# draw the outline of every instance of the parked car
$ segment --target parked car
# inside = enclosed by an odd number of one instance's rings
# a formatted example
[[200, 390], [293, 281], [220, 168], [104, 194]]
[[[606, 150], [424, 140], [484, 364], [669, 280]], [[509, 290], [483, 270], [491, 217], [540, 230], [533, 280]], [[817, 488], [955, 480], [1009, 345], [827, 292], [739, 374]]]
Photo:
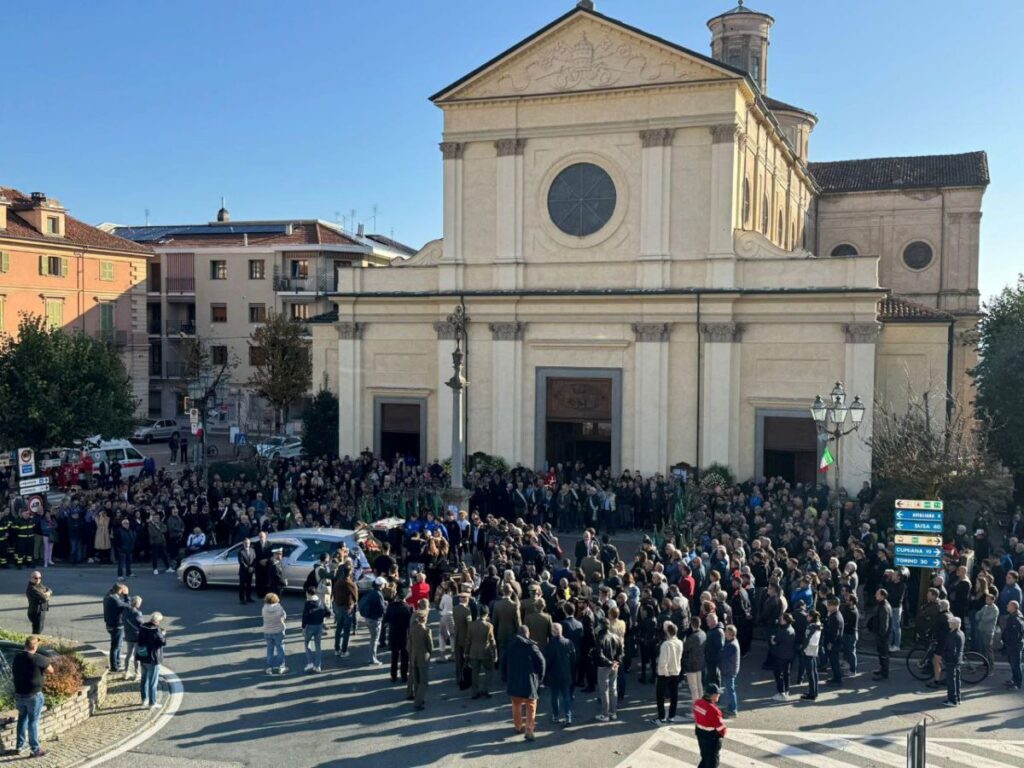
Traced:
[[[371, 534], [364, 532], [357, 533], [351, 530], [327, 528], [304, 528], [270, 533], [267, 540], [283, 549], [284, 570], [289, 590], [301, 590], [306, 578], [324, 552], [333, 554], [345, 544], [357, 555], [358, 561], [355, 577], [360, 590], [369, 589], [372, 583], [373, 573], [359, 541]], [[199, 590], [211, 585], [225, 585], [238, 586], [238, 565], [236, 557], [241, 543], [229, 547], [200, 553], [183, 559], [177, 571], [178, 578], [189, 590]]]
[[293, 458], [301, 456], [303, 453], [302, 439], [294, 436], [277, 436], [265, 439], [256, 445], [256, 450], [259, 455], [269, 459], [282, 458]]
[[133, 441], [140, 441], [146, 444], [156, 441], [169, 440], [175, 434], [181, 436], [181, 428], [175, 419], [160, 419], [143, 423], [135, 429], [132, 438]]

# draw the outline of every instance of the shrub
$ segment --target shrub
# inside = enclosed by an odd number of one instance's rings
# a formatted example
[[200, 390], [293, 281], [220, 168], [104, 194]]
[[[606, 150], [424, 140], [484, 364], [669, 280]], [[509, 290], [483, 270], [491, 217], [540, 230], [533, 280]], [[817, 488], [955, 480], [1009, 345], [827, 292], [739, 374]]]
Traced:
[[49, 702], [58, 703], [76, 694], [81, 690], [83, 683], [83, 677], [81, 665], [73, 657], [58, 655], [51, 659], [51, 669], [46, 673], [44, 685], [44, 692]]

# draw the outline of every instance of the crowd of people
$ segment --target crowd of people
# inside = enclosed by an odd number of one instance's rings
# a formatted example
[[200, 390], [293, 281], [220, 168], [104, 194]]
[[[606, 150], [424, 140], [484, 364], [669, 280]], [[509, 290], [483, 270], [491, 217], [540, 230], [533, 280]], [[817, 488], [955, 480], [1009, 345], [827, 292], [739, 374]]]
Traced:
[[[965, 649], [1007, 656], [1011, 671], [1008, 687], [1021, 689], [1021, 649], [1024, 637], [1020, 580], [1024, 577], [1024, 525], [1019, 512], [1003, 527], [984, 514], [947, 536], [943, 568], [933, 573], [894, 567], [884, 511], [874, 508], [874, 492], [867, 484], [854, 496], [773, 478], [734, 484], [716, 476], [697, 483], [572, 465], [542, 471], [476, 467], [467, 475], [468, 508], [448, 509], [440, 500], [448, 479], [443, 465], [410, 466], [400, 459], [389, 463], [366, 454], [353, 459], [305, 458], [260, 465], [254, 476], [203, 483], [194, 471], [156, 472], [114, 486], [78, 489], [33, 521], [32, 540], [22, 544], [21, 528], [0, 554], [22, 566], [51, 556], [72, 562], [117, 562], [118, 576], [130, 578], [133, 564], [148, 558], [157, 574], [191, 551], [246, 542], [239, 552], [239, 601], [261, 599], [268, 675], [287, 673], [284, 639], [291, 625], [280, 597], [288, 586], [267, 533], [305, 525], [350, 528], [390, 515], [404, 519], [372, 554], [373, 586], [359, 595], [360, 560], [344, 548], [320, 559], [302, 586], [306, 598], [300, 620], [308, 674], [323, 669], [323, 637], [334, 622], [333, 652], [344, 658], [358, 625], [368, 629], [367, 663], [376, 666], [389, 653], [390, 679], [407, 683], [407, 696], [418, 709], [426, 706], [430, 661], [452, 661], [450, 678], [474, 698], [490, 697], [498, 674], [513, 702], [515, 729], [532, 740], [541, 686], [549, 692], [552, 723], [572, 725], [577, 691], [598, 697], [601, 723], [614, 722], [628, 685], [652, 685], [652, 718], [660, 724], [716, 713], [731, 719], [742, 710], [736, 680], [751, 669], [771, 672], [779, 703], [803, 685], [802, 700], [815, 702], [821, 685], [840, 687], [863, 670], [861, 634], [875, 650], [877, 682], [888, 679], [890, 654], [904, 645], [904, 631], [912, 628], [915, 640], [934, 643], [932, 686], [945, 688], [948, 706], [960, 704], [959, 667]], [[111, 634], [111, 668], [120, 668], [118, 627], [138, 622], [121, 581], [104, 603], [120, 605], [120, 620], [104, 611]], [[645, 532], [634, 552], [620, 552], [617, 536], [627, 528]], [[702, 745], [725, 733], [724, 726], [703, 724]], [[32, 517], [13, 500], [3, 521]], [[583, 534], [564, 546], [565, 532], [582, 530]], [[677, 706], [683, 690], [691, 706]]]

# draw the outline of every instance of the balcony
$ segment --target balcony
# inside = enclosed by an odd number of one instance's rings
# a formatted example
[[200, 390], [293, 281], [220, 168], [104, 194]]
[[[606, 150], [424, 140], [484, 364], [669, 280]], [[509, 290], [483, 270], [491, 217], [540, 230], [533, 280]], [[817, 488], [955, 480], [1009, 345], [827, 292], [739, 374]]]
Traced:
[[187, 363], [180, 361], [168, 361], [165, 365], [165, 373], [164, 378], [169, 379], [182, 379], [187, 378]]
[[194, 276], [188, 276], [186, 277], [169, 277], [165, 279], [165, 289], [168, 294], [195, 294], [195, 280]]
[[94, 332], [95, 338], [116, 350], [123, 350], [127, 345], [127, 331], [118, 329], [101, 329]]
[[150, 319], [147, 323], [147, 334], [153, 336], [157, 336], [161, 335], [161, 323], [158, 317], [153, 319]]
[[323, 293], [332, 292], [335, 288], [333, 275], [325, 272], [302, 277], [282, 276], [276, 268], [273, 278], [273, 287], [276, 292], [283, 293]]
[[196, 332], [196, 327], [194, 321], [187, 321], [183, 322], [168, 322], [165, 334], [169, 337], [184, 336], [195, 336]]

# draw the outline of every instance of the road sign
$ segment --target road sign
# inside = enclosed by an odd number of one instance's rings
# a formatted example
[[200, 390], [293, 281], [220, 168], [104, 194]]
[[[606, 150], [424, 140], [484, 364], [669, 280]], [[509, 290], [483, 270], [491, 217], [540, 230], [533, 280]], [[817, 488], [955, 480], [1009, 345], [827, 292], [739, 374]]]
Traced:
[[35, 473], [35, 458], [33, 449], [28, 447], [18, 449], [18, 478], [32, 477]]
[[50, 478], [45, 476], [27, 479], [19, 482], [19, 490], [21, 495], [25, 495], [48, 492], [50, 487]]
[[902, 532], [915, 532], [936, 533], [941, 534], [943, 531], [943, 524], [940, 522], [901, 521], [896, 521], [896, 530]]
[[897, 545], [895, 548], [895, 554], [899, 556], [922, 557], [934, 558], [937, 557], [941, 558], [943, 551], [940, 547], [912, 546], [913, 545]]
[[42, 512], [43, 506], [42, 496], [34, 495], [28, 499], [28, 509], [34, 514], [38, 514]]
[[937, 535], [921, 535], [897, 534], [895, 537], [895, 543], [898, 545], [911, 545], [932, 546], [941, 547], [942, 543], [942, 537]]
[[942, 563], [941, 558], [903, 556], [897, 555], [895, 558], [895, 565], [902, 567], [912, 567], [932, 569], [937, 569], [941, 567]]
[[896, 521], [907, 520], [933, 522], [943, 522], [945, 514], [941, 511], [912, 511], [898, 510], [894, 513]]
[[940, 500], [917, 500], [897, 499], [895, 502], [895, 509], [912, 510], [943, 510], [943, 502]]

